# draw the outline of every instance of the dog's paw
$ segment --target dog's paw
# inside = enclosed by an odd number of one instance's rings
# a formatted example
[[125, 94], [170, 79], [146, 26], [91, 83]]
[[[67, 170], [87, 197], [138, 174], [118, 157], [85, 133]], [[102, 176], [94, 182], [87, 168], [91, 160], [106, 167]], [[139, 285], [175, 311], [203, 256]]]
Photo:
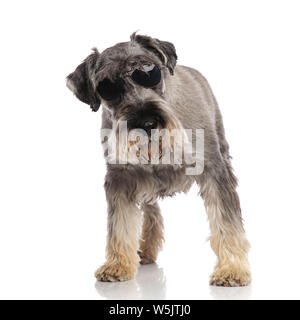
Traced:
[[141, 265], [151, 264], [155, 263], [155, 260], [150, 258], [145, 257], [141, 257], [140, 262]]
[[95, 276], [98, 281], [107, 282], [112, 282], [125, 281], [133, 279], [137, 270], [138, 269], [132, 266], [122, 266], [119, 264], [111, 264], [107, 263], [102, 266], [96, 270], [95, 275]]
[[242, 270], [230, 267], [231, 268], [216, 268], [213, 274], [211, 275], [210, 280], [210, 285], [216, 286], [231, 287], [235, 287], [246, 286], [250, 284], [251, 282], [251, 275], [249, 271], [247, 270]]
[[151, 264], [156, 262], [156, 257], [153, 257], [155, 256], [148, 254], [150, 255], [145, 254], [142, 252], [138, 252], [140, 259], [140, 264], [142, 265]]

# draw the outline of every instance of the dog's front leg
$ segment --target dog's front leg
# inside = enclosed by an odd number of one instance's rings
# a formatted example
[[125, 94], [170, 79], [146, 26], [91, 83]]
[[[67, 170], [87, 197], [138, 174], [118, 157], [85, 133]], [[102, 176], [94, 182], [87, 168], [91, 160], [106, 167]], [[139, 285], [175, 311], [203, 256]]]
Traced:
[[105, 183], [105, 187], [108, 205], [108, 229], [106, 255], [107, 260], [104, 265], [99, 268], [95, 273], [96, 278], [100, 281], [123, 281], [132, 279], [135, 275], [139, 264], [139, 258], [137, 253], [139, 244], [140, 229], [142, 216], [133, 200], [128, 199], [128, 189], [124, 189], [118, 180], [111, 183]]
[[250, 284], [251, 278], [247, 256], [250, 245], [245, 236], [242, 220], [238, 195], [236, 191], [236, 179], [229, 165], [221, 167], [221, 161], [219, 167], [220, 173], [215, 170], [209, 169], [201, 175], [201, 192], [207, 211], [211, 232], [210, 242], [213, 250], [218, 257], [218, 261], [213, 274], [211, 276], [210, 284], [220, 286], [244, 286]]

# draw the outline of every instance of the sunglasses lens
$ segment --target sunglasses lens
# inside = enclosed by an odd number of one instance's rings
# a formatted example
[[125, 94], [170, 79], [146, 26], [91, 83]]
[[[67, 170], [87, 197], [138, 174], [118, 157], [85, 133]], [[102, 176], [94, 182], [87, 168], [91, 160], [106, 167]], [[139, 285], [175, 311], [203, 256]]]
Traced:
[[137, 69], [133, 72], [131, 76], [134, 81], [138, 84], [144, 87], [149, 88], [156, 86], [160, 81], [161, 79], [161, 73], [160, 69], [155, 65], [151, 65], [153, 66], [144, 66], [143, 70]]
[[114, 100], [121, 96], [124, 92], [124, 80], [120, 78], [117, 78], [114, 82], [110, 81], [107, 77], [103, 81], [99, 82], [97, 89], [101, 97], [105, 100]]

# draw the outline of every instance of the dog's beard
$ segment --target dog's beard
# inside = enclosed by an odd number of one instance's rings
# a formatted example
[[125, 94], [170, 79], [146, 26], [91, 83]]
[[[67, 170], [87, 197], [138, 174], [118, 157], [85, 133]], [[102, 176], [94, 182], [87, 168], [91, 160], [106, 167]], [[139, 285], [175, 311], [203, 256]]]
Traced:
[[[185, 133], [179, 121], [173, 117], [168, 119], [164, 128], [160, 126], [156, 129], [151, 130], [151, 136], [148, 136], [146, 132], [142, 129], [136, 129], [128, 130], [126, 123], [126, 121], [118, 121], [115, 126], [115, 133], [116, 153], [117, 163], [144, 164], [164, 164], [181, 165], [183, 162], [183, 154], [184, 146], [189, 142]], [[115, 143], [112, 140], [111, 143]]]
[[[113, 128], [108, 135], [108, 140], [106, 144], [106, 159], [109, 164], [133, 164], [137, 165], [162, 164], [168, 164], [177, 167], [182, 167], [182, 165], [193, 168], [196, 167], [200, 168], [197, 173], [202, 171], [204, 156], [203, 152], [204, 144], [204, 131], [200, 137], [200, 145], [194, 146], [194, 142], [193, 135], [196, 134], [196, 141], [199, 129], [195, 132], [191, 129], [184, 129], [180, 121], [172, 112], [166, 103], [160, 101], [153, 101], [159, 108], [158, 114], [163, 118], [163, 125], [161, 122], [156, 130], [151, 130], [151, 136], [148, 136], [146, 132], [142, 129], [132, 129], [128, 128], [126, 114], [122, 116], [119, 120], [113, 121]], [[195, 174], [193, 170], [189, 174]]]

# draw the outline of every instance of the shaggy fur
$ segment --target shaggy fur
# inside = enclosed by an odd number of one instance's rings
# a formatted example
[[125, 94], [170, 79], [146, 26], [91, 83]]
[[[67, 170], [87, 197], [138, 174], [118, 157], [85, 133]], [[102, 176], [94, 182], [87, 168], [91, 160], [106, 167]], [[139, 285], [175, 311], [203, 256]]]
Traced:
[[[236, 190], [237, 182], [230, 163], [229, 148], [225, 137], [222, 119], [218, 106], [207, 81], [198, 71], [188, 67], [176, 65], [177, 56], [173, 44], [146, 36], [133, 34], [129, 42], [120, 43], [99, 53], [96, 49], [67, 78], [67, 85], [81, 101], [90, 105], [93, 111], [97, 111], [102, 103], [102, 129], [113, 129], [118, 139], [118, 129], [121, 121], [126, 121], [138, 129], [142, 117], [155, 115], [160, 119], [160, 127], [171, 129], [203, 129], [205, 137], [204, 142], [204, 172], [199, 175], [186, 175], [186, 165], [164, 164], [140, 164], [126, 163], [107, 163], [107, 172], [104, 184], [108, 206], [107, 262], [94, 273], [99, 281], [121, 281], [134, 278], [139, 263], [151, 263], [155, 261], [163, 243], [163, 222], [156, 199], [174, 195], [178, 192], [187, 192], [194, 182], [199, 185], [206, 209], [211, 230], [210, 244], [218, 259], [218, 261], [210, 281], [211, 285], [225, 286], [241, 286], [248, 285], [251, 279], [247, 257], [249, 246], [243, 227], [239, 200]], [[146, 88], [135, 83], [130, 76], [131, 72], [146, 64], [155, 64], [161, 71], [161, 82], [153, 88]], [[124, 86], [121, 96], [112, 101], [105, 100], [99, 95], [98, 85], [105, 79], [114, 80], [121, 79]], [[129, 151], [119, 143], [119, 153]]]
[[160, 212], [160, 209], [157, 203], [152, 204], [154, 205], [148, 204], [144, 204], [142, 208], [144, 215], [144, 219], [143, 223], [141, 239], [140, 240], [139, 255], [141, 259], [139, 263], [144, 264], [154, 263], [156, 260], [159, 252], [162, 248], [163, 243], [164, 239], [163, 232], [163, 219]]

